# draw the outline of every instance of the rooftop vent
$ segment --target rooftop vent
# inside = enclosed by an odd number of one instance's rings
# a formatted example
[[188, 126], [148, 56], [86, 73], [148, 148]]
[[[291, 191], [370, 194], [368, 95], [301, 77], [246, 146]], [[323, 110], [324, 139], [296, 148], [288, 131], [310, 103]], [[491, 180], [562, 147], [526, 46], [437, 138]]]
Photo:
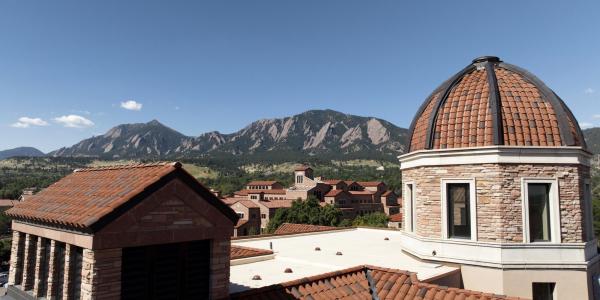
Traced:
[[321, 251], [321, 248], [319, 247], [315, 247], [315, 249], [313, 250], [317, 251]]
[[339, 251], [335, 254], [338, 256], [342, 256], [343, 255], [342, 252]]
[[284, 271], [284, 273], [293, 273], [292, 269], [290, 268], [286, 268]]
[[262, 280], [261, 276], [258, 275], [254, 275], [252, 278], [252, 280]]
[[389, 238], [387, 237], [384, 238], [385, 241], [389, 241]]

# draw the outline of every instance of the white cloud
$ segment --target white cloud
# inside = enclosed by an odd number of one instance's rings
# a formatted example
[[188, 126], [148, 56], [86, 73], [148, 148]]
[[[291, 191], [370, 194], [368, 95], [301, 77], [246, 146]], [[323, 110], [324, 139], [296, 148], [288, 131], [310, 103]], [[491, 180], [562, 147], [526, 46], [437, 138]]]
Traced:
[[85, 128], [89, 127], [94, 126], [94, 123], [90, 120], [78, 115], [76, 115], [70, 114], [72, 115], [67, 115], [55, 118], [54, 117], [54, 121], [61, 124], [65, 127], [74, 128]]
[[128, 101], [121, 102], [120, 106], [125, 109], [129, 110], [140, 111], [142, 108], [142, 103], [137, 102], [133, 100], [126, 100]]
[[579, 124], [582, 129], [590, 128], [594, 127], [594, 124], [585, 122], [580, 122]]
[[600, 119], [600, 114], [597, 114], [593, 115], [593, 118], [596, 119]]
[[584, 90], [584, 93], [587, 94], [591, 94], [595, 93], [595, 90], [591, 88], [588, 88]]
[[11, 127], [20, 128], [27, 128], [31, 126], [47, 126], [48, 124], [47, 122], [40, 118], [38, 118], [20, 117], [16, 123], [11, 124]]

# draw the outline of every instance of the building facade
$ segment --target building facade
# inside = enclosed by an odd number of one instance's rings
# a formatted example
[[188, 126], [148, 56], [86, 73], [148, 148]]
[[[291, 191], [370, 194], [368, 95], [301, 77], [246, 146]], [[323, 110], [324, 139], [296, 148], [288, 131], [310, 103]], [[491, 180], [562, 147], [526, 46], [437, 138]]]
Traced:
[[434, 91], [419, 109], [410, 129], [410, 151], [400, 157], [403, 185], [403, 241], [406, 251], [422, 259], [459, 263], [465, 288], [519, 297], [550, 296], [560, 299], [591, 299], [598, 270], [597, 242], [593, 234], [590, 177], [590, 154], [576, 119], [562, 100], [534, 75], [518, 67], [503, 62], [495, 57], [478, 58]]
[[237, 215], [183, 169], [179, 163], [119, 166], [78, 170], [7, 211], [13, 219], [13, 236], [7, 297], [15, 299], [162, 299], [168, 298], [223, 299], [228, 298], [230, 241]]

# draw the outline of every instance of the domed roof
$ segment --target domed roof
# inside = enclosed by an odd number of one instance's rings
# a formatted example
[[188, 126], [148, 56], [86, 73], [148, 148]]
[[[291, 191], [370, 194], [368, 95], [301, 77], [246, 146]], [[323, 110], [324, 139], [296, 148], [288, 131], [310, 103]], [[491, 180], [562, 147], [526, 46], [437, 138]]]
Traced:
[[414, 118], [410, 128], [410, 137], [409, 152], [430, 149], [478, 147], [499, 145], [514, 146], [580, 146], [586, 148], [585, 141], [577, 121], [569, 109], [560, 98], [539, 79], [522, 68], [502, 62], [499, 58], [491, 56], [479, 57], [458, 73], [446, 81], [432, 93], [422, 105]]

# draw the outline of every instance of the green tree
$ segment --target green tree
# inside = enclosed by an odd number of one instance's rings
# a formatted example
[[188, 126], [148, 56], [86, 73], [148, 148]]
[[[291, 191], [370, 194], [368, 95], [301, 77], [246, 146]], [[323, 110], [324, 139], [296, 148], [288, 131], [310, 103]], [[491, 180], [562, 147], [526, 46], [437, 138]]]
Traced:
[[383, 213], [379, 212], [375, 212], [375, 213], [368, 214], [356, 217], [351, 225], [355, 226], [359, 226], [380, 227], [387, 227], [387, 224], [389, 219], [387, 215]]
[[309, 196], [307, 200], [301, 200], [299, 199], [293, 202], [291, 207], [277, 210], [273, 218], [271, 218], [267, 227], [267, 232], [271, 233], [284, 223], [310, 224], [314, 225], [337, 226], [340, 222], [342, 215], [342, 211], [330, 205], [321, 206], [317, 198]]

